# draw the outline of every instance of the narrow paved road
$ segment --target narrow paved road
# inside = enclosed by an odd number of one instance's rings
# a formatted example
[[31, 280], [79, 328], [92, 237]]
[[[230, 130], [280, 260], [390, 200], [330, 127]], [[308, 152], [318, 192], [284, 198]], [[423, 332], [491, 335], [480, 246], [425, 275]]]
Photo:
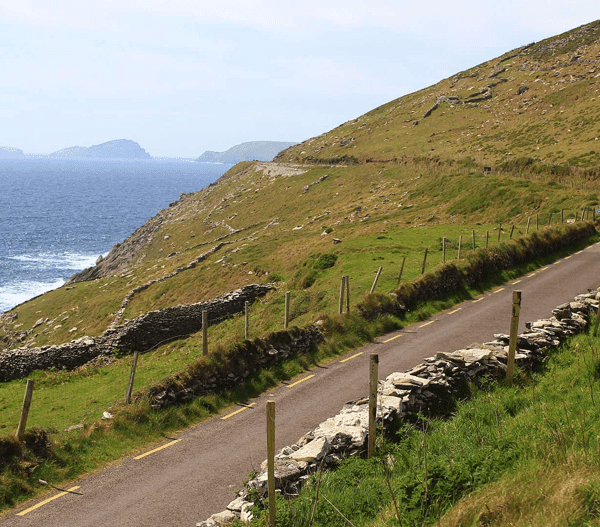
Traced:
[[224, 509], [251, 470], [257, 469], [266, 457], [265, 436], [265, 404], [268, 399], [276, 400], [276, 448], [290, 444], [324, 420], [337, 413], [345, 402], [364, 396], [368, 391], [368, 355], [378, 352], [380, 379], [393, 372], [406, 370], [439, 351], [453, 351], [472, 343], [493, 340], [493, 333], [509, 333], [512, 290], [519, 289], [523, 294], [520, 331], [524, 330], [524, 322], [550, 316], [551, 309], [600, 284], [600, 243], [439, 314], [430, 319], [385, 336], [323, 367], [319, 367], [251, 401], [252, 406], [232, 415], [234, 409], [186, 431], [178, 436], [179, 442], [164, 441], [166, 447], [139, 459], [129, 457], [101, 472], [73, 483], [83, 495], [66, 494], [21, 516], [17, 515], [42, 502], [43, 498], [38, 498], [10, 512], [0, 520], [0, 526], [98, 527], [103, 526], [134, 527], [191, 526]]

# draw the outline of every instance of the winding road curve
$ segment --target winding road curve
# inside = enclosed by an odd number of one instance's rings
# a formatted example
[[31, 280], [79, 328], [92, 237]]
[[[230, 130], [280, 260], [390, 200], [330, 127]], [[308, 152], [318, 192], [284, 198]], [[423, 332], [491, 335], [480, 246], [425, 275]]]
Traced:
[[519, 289], [523, 294], [520, 331], [524, 331], [524, 322], [549, 317], [553, 308], [600, 284], [600, 243], [438, 314], [430, 319], [385, 336], [324, 366], [318, 367], [254, 399], [249, 407], [234, 408], [177, 436], [177, 441], [165, 440], [157, 451], [148, 450], [124, 459], [105, 470], [71, 483], [84, 495], [64, 494], [53, 491], [6, 513], [0, 521], [0, 526], [97, 527], [101, 526], [134, 527], [192, 526], [225, 508], [250, 471], [257, 468], [266, 457], [265, 420], [265, 404], [268, 399], [276, 400], [276, 448], [292, 444], [302, 435], [339, 411], [343, 404], [368, 394], [369, 353], [379, 353], [379, 377], [383, 378], [393, 372], [409, 369], [437, 351], [452, 351], [473, 343], [493, 340], [493, 333], [509, 333], [512, 290]]

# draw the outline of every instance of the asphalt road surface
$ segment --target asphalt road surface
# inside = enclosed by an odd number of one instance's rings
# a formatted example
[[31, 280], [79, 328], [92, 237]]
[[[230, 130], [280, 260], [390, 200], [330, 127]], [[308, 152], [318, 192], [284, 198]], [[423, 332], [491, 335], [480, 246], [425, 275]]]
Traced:
[[107, 469], [73, 482], [66, 488], [75, 488], [84, 495], [58, 493], [54, 490], [6, 513], [0, 521], [0, 526], [95, 527], [104, 526], [127, 527], [192, 526], [225, 508], [251, 470], [257, 470], [266, 456], [266, 431], [265, 408], [267, 399], [276, 401], [276, 449], [293, 443], [324, 420], [338, 413], [344, 403], [368, 395], [369, 353], [379, 353], [379, 377], [383, 378], [395, 371], [405, 371], [438, 351], [450, 352], [473, 343], [493, 340], [493, 333], [509, 333], [513, 289], [522, 291], [521, 332], [525, 322], [549, 317], [553, 308], [600, 284], [600, 244], [596, 244], [537, 271], [456, 306], [427, 320], [385, 336], [324, 366], [315, 368], [251, 401], [248, 407], [239, 406], [179, 434], [176, 441], [168, 440], [126, 458]]

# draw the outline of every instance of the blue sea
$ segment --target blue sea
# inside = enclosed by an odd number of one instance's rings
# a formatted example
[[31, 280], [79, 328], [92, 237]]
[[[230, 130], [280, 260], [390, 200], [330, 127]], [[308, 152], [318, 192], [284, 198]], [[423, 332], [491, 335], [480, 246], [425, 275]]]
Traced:
[[122, 241], [150, 218], [179, 198], [181, 193], [198, 191], [219, 178], [231, 165], [178, 160], [66, 160], [47, 158], [28, 158], [11, 160], [0, 160], [0, 312], [5, 311], [33, 297], [62, 285], [73, 274], [94, 264], [100, 255], [106, 255], [113, 245]]

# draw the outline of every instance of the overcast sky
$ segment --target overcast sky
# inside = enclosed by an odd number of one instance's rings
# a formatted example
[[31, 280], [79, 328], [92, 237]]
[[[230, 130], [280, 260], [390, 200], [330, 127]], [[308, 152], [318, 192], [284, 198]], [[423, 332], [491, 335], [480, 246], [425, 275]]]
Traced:
[[445, 0], [396, 1], [374, 0], [99, 0], [92, 3], [79, 0], [0, 0], [0, 145], [17, 147], [28, 153], [48, 153], [73, 145], [88, 146], [122, 138], [135, 140], [153, 156], [196, 157], [206, 150], [222, 151], [238, 143], [255, 140], [299, 141], [319, 134], [395, 98], [414, 91], [522, 45], [537, 41], [600, 18], [599, 1], [557, 0], [462, 0], [456, 3]]

